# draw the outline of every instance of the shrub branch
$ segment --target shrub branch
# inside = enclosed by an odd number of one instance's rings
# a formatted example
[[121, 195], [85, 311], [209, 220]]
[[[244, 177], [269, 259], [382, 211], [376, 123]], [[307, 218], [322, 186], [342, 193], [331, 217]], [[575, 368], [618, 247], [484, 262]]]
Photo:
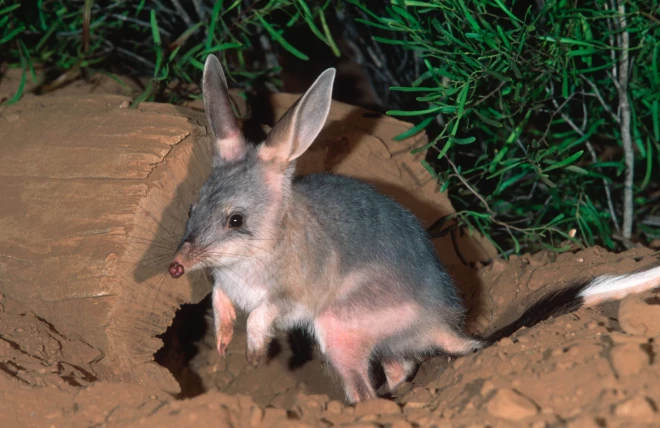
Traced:
[[620, 129], [621, 138], [625, 157], [626, 174], [625, 176], [623, 205], [624, 209], [623, 216], [623, 238], [629, 240], [632, 235], [633, 211], [633, 190], [634, 168], [634, 154], [630, 128], [631, 118], [631, 112], [628, 97], [628, 74], [629, 60], [628, 56], [629, 42], [629, 35], [627, 29], [627, 22], [625, 14], [625, 5], [620, 3], [617, 8], [620, 15], [618, 26], [620, 32], [619, 43], [619, 47], [621, 51], [618, 64], [618, 84], [617, 86], [619, 99]]

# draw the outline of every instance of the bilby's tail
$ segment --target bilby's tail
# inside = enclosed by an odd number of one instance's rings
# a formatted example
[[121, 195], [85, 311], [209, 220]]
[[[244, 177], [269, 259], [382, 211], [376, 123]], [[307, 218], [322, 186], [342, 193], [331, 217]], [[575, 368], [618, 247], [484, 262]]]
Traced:
[[627, 295], [640, 293], [649, 290], [660, 287], [660, 266], [626, 274], [613, 276], [609, 275], [599, 276], [583, 282], [576, 283], [546, 296], [531, 306], [517, 320], [487, 336], [483, 340], [487, 346], [511, 335], [522, 327], [530, 327], [551, 317], [572, 312], [582, 307], [593, 306], [608, 301], [623, 299]]

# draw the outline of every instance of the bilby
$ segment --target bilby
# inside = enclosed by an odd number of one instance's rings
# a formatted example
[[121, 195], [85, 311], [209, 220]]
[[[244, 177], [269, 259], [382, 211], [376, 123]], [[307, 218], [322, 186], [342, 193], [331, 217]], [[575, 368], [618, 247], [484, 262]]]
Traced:
[[275, 328], [305, 327], [313, 334], [322, 353], [342, 378], [348, 402], [356, 402], [376, 396], [369, 375], [369, 364], [374, 360], [381, 364], [391, 391], [410, 376], [420, 357], [434, 351], [458, 357], [479, 349], [524, 326], [530, 326], [553, 315], [660, 286], [660, 267], [627, 275], [598, 277], [548, 296], [538, 302], [517, 321], [486, 338], [473, 338], [463, 332], [465, 308], [453, 282], [439, 261], [429, 237], [414, 215], [364, 182], [340, 175], [322, 174], [294, 177], [295, 160], [309, 148], [322, 128], [329, 113], [335, 69], [327, 69], [274, 126], [264, 142], [256, 146], [246, 141], [231, 110], [225, 77], [218, 59], [211, 54], [206, 60], [203, 77], [203, 94], [213, 147], [212, 171], [191, 208], [184, 235], [168, 272], [176, 278], [194, 269], [207, 268], [214, 280], [212, 299], [218, 351], [222, 356], [232, 338], [236, 307], [247, 312], [247, 359], [254, 365], [263, 360]]

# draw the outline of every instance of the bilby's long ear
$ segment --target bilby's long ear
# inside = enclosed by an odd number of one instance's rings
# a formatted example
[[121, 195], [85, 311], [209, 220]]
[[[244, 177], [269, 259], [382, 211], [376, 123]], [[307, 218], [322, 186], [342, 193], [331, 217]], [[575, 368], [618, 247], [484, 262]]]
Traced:
[[247, 151], [247, 145], [232, 110], [225, 76], [220, 63], [216, 56], [211, 54], [207, 57], [204, 68], [202, 85], [204, 102], [208, 121], [213, 133], [212, 138], [212, 144], [215, 159], [221, 161], [234, 161], [242, 159]]
[[317, 137], [325, 123], [330, 109], [334, 78], [336, 72], [334, 68], [329, 68], [322, 73], [306, 92], [284, 115], [275, 125], [266, 139], [265, 145], [260, 148], [259, 156], [264, 160], [288, 163], [294, 160], [304, 153]]

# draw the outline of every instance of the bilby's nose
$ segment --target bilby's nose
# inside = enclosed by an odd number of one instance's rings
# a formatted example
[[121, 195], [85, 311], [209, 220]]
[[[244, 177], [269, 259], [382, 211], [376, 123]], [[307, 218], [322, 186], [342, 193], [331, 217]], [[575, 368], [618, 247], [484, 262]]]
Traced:
[[184, 273], [184, 266], [179, 263], [179, 262], [175, 261], [170, 264], [168, 271], [173, 278], [177, 278], [181, 277]]

